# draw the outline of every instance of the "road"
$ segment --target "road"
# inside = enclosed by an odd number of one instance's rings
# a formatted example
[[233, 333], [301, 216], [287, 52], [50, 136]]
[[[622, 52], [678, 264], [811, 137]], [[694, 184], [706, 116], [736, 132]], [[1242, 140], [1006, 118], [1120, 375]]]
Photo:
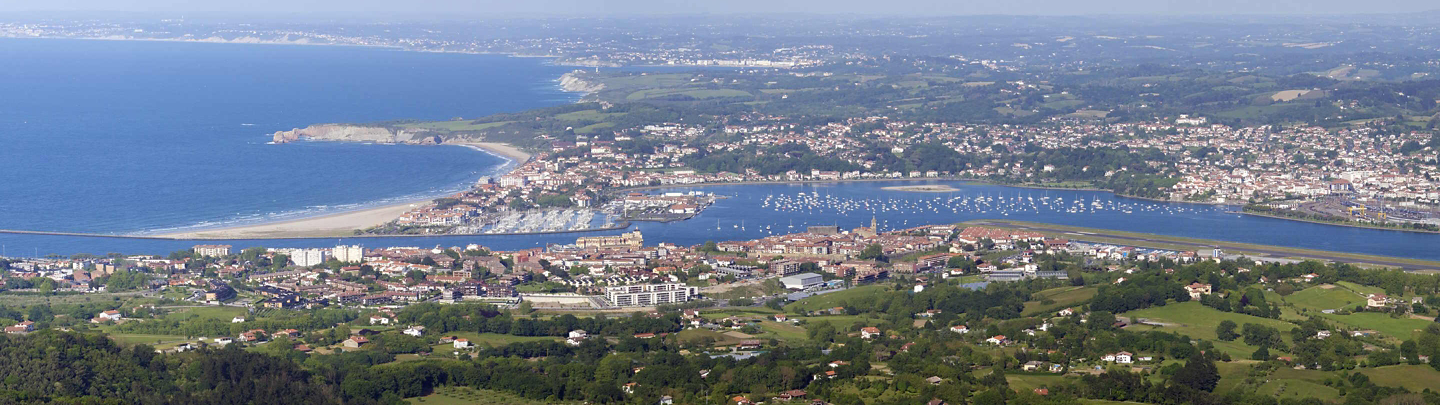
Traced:
[[1363, 260], [1341, 256], [1330, 256], [1318, 251], [1306, 253], [1250, 247], [1231, 247], [1222, 242], [1211, 244], [1165, 239], [1137, 237], [1124, 235], [1107, 234], [1102, 230], [1093, 230], [1082, 232], [1067, 229], [1049, 228], [1039, 225], [1030, 225], [1005, 222], [975, 221], [971, 224], [999, 227], [1016, 228], [1045, 233], [1062, 234], [1072, 239], [1082, 239], [1086, 236], [1104, 237], [1110, 239], [1159, 244], [1192, 247], [1198, 250], [1214, 248], [1231, 249], [1262, 255], [1282, 258], [1289, 257], [1302, 257], [1325, 261], [1333, 261], [1345, 263], [1362, 263], [1403, 269], [1409, 271], [1418, 271], [1423, 270], [1440, 271], [1440, 267], [1419, 265], [1394, 261], [1388, 261], [1381, 257], [1368, 258]]

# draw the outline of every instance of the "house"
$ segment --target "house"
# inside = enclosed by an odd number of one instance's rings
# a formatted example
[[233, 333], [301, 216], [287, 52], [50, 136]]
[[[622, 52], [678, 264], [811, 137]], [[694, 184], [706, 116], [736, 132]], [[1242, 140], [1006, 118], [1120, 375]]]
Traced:
[[305, 344], [298, 344], [293, 347], [295, 351], [306, 353], [312, 352], [313, 350], [312, 348]]
[[233, 317], [231, 322], [234, 323], [242, 323], [246, 321], [246, 318], [239, 316], [235, 316], [237, 317]]
[[788, 321], [788, 317], [784, 314], [775, 314], [773, 317], [776, 322], [786, 322]]
[[663, 395], [657, 403], [657, 405], [673, 405], [673, 397], [668, 395]]
[[1122, 351], [1114, 354], [1113, 355], [1114, 362], [1121, 364], [1129, 364], [1133, 362], [1133, 354], [1131, 353]]
[[937, 376], [933, 376], [926, 378], [926, 382], [927, 382], [933, 385], [937, 385], [941, 384], [944, 380], [941, 378]]
[[652, 333], [641, 333], [637, 334], [634, 334], [633, 337], [640, 339], [650, 339], [656, 337], [656, 334]]
[[404, 334], [416, 337], [419, 337], [423, 335], [425, 327], [422, 325], [414, 325], [416, 326], [411, 326], [403, 331]]
[[113, 310], [108, 310], [98, 314], [97, 318], [101, 320], [117, 321], [121, 319], [122, 317], [121, 313], [117, 311]]
[[881, 335], [881, 331], [876, 327], [865, 327], [861, 329], [861, 337], [865, 339], [872, 339]]
[[753, 405], [754, 403], [747, 398], [743, 396], [735, 396], [730, 400], [737, 405]]
[[762, 344], [760, 340], [756, 339], [748, 339], [746, 340], [742, 340], [736, 347], [737, 350], [752, 350], [761, 348]]
[[1372, 294], [1367, 297], [1367, 307], [1383, 307], [1387, 306], [1389, 301], [1387, 296], [1383, 294]]
[[584, 339], [588, 337], [588, 333], [584, 330], [577, 329], [572, 331], [568, 332], [568, 338], [577, 339]]
[[1062, 373], [1064, 370], [1064, 366], [1061, 364], [1056, 363], [1052, 363], [1049, 368], [1049, 371], [1053, 373]]
[[347, 348], [358, 348], [370, 342], [368, 339], [362, 336], [352, 336], [342, 342], [342, 345]]
[[631, 382], [624, 384], [622, 387], [622, 391], [627, 394], [633, 394], [634, 392], [634, 387], [638, 384], [635, 382]]
[[956, 325], [951, 327], [950, 326], [950, 331], [961, 334], [966, 334], [970, 331], [966, 325]]
[[387, 325], [390, 323], [390, 319], [386, 317], [376, 315], [370, 317], [369, 321], [371, 325]]
[[1315, 337], [1318, 339], [1324, 339], [1328, 338], [1332, 336], [1332, 332], [1328, 330], [1320, 330], [1322, 331], [1317, 331]]
[[1006, 336], [1002, 335], [997, 335], [987, 339], [986, 338], [986, 342], [997, 345], [1003, 345], [1006, 341]]
[[845, 361], [840, 361], [836, 360], [838, 361], [832, 361], [827, 365], [831, 368], [836, 368], [847, 365], [851, 364]]
[[1032, 361], [1025, 362], [1022, 366], [1022, 370], [1027, 371], [1036, 371], [1043, 367], [1044, 363], [1039, 361]]
[[1057, 312], [1057, 315], [1061, 317], [1067, 317], [1072, 315], [1075, 313], [1074, 309], [1070, 308], [1066, 308]]
[[803, 399], [806, 395], [805, 391], [797, 389], [781, 392], [777, 397], [780, 401], [791, 401], [799, 399]]
[[220, 337], [222, 338], [217, 338], [214, 340], [217, 345], [224, 346], [233, 343], [233, 339], [226, 337]]
[[469, 341], [465, 338], [457, 338], [452, 342], [454, 348], [459, 349], [469, 348], [471, 346]]
[[1185, 287], [1192, 300], [1198, 300], [1204, 295], [1211, 294], [1211, 284], [1202, 284], [1194, 281], [1193, 283]]

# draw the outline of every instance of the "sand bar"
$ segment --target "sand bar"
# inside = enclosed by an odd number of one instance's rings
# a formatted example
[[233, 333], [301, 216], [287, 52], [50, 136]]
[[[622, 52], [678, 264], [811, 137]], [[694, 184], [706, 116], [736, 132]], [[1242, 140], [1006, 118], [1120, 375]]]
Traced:
[[[249, 225], [178, 232], [155, 235], [157, 237], [181, 239], [257, 239], [334, 237], [353, 236], [355, 230], [368, 228], [390, 222], [409, 210], [429, 203], [432, 199], [423, 199], [396, 204], [359, 210], [335, 213], [312, 217]], [[494, 154], [513, 160], [518, 163], [527, 161], [531, 155], [507, 144], [488, 142], [458, 144], [462, 146], [481, 148]]]
[[958, 191], [960, 190], [948, 185], [907, 185], [905, 186], [897, 186], [883, 187], [884, 190], [915, 192], [926, 192], [937, 193]]
[[412, 208], [422, 205], [429, 200], [419, 201], [353, 211], [330, 214], [314, 217], [251, 225], [163, 234], [155, 236], [180, 239], [256, 239], [279, 238], [330, 237], [352, 236], [354, 230], [383, 224], [393, 220]]

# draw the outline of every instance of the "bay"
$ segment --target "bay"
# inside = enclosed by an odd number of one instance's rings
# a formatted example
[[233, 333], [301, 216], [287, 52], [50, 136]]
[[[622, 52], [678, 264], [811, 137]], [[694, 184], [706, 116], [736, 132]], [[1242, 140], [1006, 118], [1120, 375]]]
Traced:
[[[1119, 197], [1107, 192], [1079, 190], [1048, 190], [972, 184], [955, 181], [879, 181], [823, 183], [728, 185], [666, 188], [651, 192], [702, 190], [727, 196], [691, 220], [667, 223], [634, 223], [629, 229], [599, 232], [532, 235], [351, 238], [223, 241], [238, 247], [332, 247], [338, 244], [359, 244], [369, 247], [398, 246], [460, 246], [476, 243], [495, 249], [508, 250], [571, 243], [579, 236], [618, 234], [633, 229], [641, 230], [648, 244], [664, 242], [693, 246], [708, 241], [746, 240], [800, 231], [810, 225], [835, 225], [845, 229], [868, 225], [873, 216], [883, 230], [984, 219], [1008, 219], [1166, 235], [1431, 260], [1440, 260], [1440, 235], [1336, 226], [1234, 214], [1235, 207], [1163, 202]], [[14, 255], [124, 252], [162, 254], [210, 241], [146, 240], [59, 236], [0, 235], [0, 242]], [[939, 193], [897, 191], [884, 188], [920, 184], [947, 185], [958, 191]], [[988, 206], [973, 202], [987, 200]]]
[[559, 91], [555, 80], [570, 68], [548, 65], [544, 59], [481, 55], [402, 52], [383, 48], [51, 39], [0, 39], [0, 158], [0, 229], [126, 234], [263, 222], [322, 214], [449, 194], [497, 171], [507, 160], [466, 148], [326, 143], [267, 144], [271, 133], [316, 123], [473, 117], [571, 103], [578, 95]]

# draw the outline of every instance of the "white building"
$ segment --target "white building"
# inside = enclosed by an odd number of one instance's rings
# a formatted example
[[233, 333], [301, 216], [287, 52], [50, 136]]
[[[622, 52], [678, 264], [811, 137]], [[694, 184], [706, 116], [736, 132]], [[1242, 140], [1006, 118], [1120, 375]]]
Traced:
[[203, 257], [216, 257], [229, 255], [232, 247], [231, 245], [195, 245], [193, 249], [195, 253]]
[[329, 257], [330, 251], [323, 249], [295, 249], [289, 253], [292, 261], [297, 266], [306, 267], [319, 265], [324, 263]]
[[332, 251], [332, 256], [342, 262], [363, 262], [364, 248], [358, 245], [341, 245], [335, 247]]
[[605, 291], [605, 298], [614, 306], [645, 306], [670, 303], [684, 302], [694, 298], [698, 293], [698, 287], [687, 286], [680, 283], [667, 283], [663, 284], [648, 284], [607, 287]]
[[802, 273], [780, 278], [781, 283], [788, 289], [801, 290], [807, 289], [819, 285], [823, 283], [823, 277], [814, 273]]

